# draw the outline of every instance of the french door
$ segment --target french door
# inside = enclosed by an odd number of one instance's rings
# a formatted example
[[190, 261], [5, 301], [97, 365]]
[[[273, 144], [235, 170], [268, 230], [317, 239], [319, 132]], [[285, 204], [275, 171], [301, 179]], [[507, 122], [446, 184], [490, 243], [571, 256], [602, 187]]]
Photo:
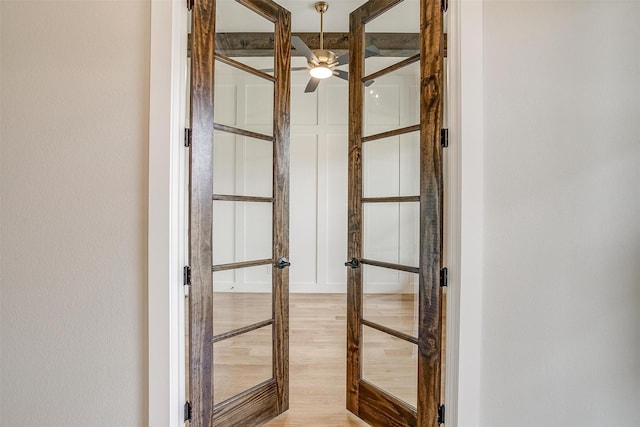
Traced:
[[[287, 410], [289, 405], [288, 346], [289, 169], [290, 65], [290, 13], [270, 0], [195, 0], [192, 16], [192, 84], [190, 182], [190, 266], [189, 323], [189, 396], [192, 406], [191, 425], [196, 427], [258, 425]], [[273, 49], [260, 57], [243, 57], [228, 43], [227, 33], [248, 31], [271, 33]]]
[[[442, 290], [440, 286], [442, 235], [442, 162], [441, 151], [443, 38], [441, 4], [439, 0], [370, 0], [350, 14], [348, 257], [347, 356], [347, 409], [374, 426], [437, 426], [441, 400]], [[419, 33], [419, 42], [395, 58], [365, 59], [365, 47], [376, 42], [367, 35], [399, 25], [402, 32]]]

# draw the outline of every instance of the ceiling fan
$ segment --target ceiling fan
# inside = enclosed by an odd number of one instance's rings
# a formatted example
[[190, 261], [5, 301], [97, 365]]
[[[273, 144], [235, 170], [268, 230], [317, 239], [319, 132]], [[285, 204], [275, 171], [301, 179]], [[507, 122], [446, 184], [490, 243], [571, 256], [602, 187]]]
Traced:
[[[328, 9], [328, 3], [323, 1], [315, 2], [315, 9], [320, 15], [320, 45], [319, 49], [310, 49], [299, 36], [291, 36], [291, 45], [307, 59], [308, 67], [294, 67], [291, 71], [308, 70], [311, 77], [305, 89], [305, 93], [314, 92], [317, 88], [321, 80], [334, 76], [348, 81], [348, 72], [335, 68], [349, 63], [349, 52], [338, 57], [330, 50], [324, 49], [323, 32], [323, 16]], [[376, 46], [369, 46], [365, 48], [365, 58], [379, 55], [380, 52]], [[369, 86], [374, 81], [367, 81], [364, 86]]]

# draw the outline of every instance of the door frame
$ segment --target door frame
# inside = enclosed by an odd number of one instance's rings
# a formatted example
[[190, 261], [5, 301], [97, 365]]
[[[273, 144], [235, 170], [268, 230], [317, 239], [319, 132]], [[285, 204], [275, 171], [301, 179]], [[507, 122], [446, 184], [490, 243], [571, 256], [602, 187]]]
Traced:
[[187, 222], [185, 198], [186, 194], [188, 152], [183, 145], [183, 133], [186, 126], [187, 64], [187, 39], [189, 14], [183, 0], [150, 0], [150, 50], [149, 105], [148, 221], [147, 310], [147, 330], [140, 335], [146, 335], [148, 352], [141, 364], [147, 371], [143, 374], [148, 385], [147, 392], [148, 406], [145, 418], [148, 426], [184, 426], [185, 381], [186, 377], [185, 360], [185, 292], [182, 283], [182, 269], [187, 261], [186, 254]]
[[[183, 95], [186, 91], [186, 41], [188, 13], [183, 0], [150, 0], [150, 69], [148, 205], [148, 269], [147, 298], [148, 304], [147, 329], [141, 333], [147, 340], [147, 355], [142, 364], [147, 384], [147, 426], [183, 427], [183, 406], [185, 401], [184, 292], [182, 285], [182, 266], [186, 264], [183, 202], [185, 177], [184, 160], [186, 155], [182, 142], [185, 120]], [[449, 109], [449, 147], [445, 152], [445, 251], [444, 256], [450, 273], [447, 306], [446, 406], [447, 426], [479, 426], [480, 372], [481, 337], [483, 188], [482, 71], [483, 1], [449, 0], [449, 10], [445, 18], [448, 25]]]

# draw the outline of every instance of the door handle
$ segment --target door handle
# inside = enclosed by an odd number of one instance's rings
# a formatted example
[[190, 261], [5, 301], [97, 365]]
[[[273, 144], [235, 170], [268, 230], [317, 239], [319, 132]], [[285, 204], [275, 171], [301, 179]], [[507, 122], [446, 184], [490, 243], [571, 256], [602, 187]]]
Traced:
[[355, 257], [350, 260], [351, 261], [345, 262], [345, 266], [347, 266], [353, 268], [353, 269], [358, 268], [360, 267], [360, 263]]
[[283, 268], [288, 267], [292, 264], [284, 257], [280, 257], [275, 265], [275, 266], [280, 269], [285, 269]]

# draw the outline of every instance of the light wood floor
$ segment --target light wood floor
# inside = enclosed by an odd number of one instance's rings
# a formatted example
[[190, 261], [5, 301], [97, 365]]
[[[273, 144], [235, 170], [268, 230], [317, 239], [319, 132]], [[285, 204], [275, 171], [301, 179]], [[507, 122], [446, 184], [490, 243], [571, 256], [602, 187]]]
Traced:
[[346, 377], [346, 295], [327, 295], [291, 294], [290, 299], [290, 407], [288, 411], [266, 425], [271, 427], [282, 426], [362, 426], [367, 425], [345, 409]]
[[[265, 426], [367, 426], [345, 409], [346, 313], [346, 294], [290, 294], [290, 410]], [[216, 403], [271, 377], [271, 363], [270, 326], [216, 344], [214, 351]], [[364, 377], [415, 406], [417, 359], [415, 345], [365, 327]], [[270, 307], [270, 294], [215, 293], [216, 306], [213, 329], [218, 333], [264, 319], [264, 307]], [[410, 333], [415, 329], [415, 306], [412, 295], [367, 295], [365, 305], [370, 304], [377, 314], [376, 322], [389, 325]]]

